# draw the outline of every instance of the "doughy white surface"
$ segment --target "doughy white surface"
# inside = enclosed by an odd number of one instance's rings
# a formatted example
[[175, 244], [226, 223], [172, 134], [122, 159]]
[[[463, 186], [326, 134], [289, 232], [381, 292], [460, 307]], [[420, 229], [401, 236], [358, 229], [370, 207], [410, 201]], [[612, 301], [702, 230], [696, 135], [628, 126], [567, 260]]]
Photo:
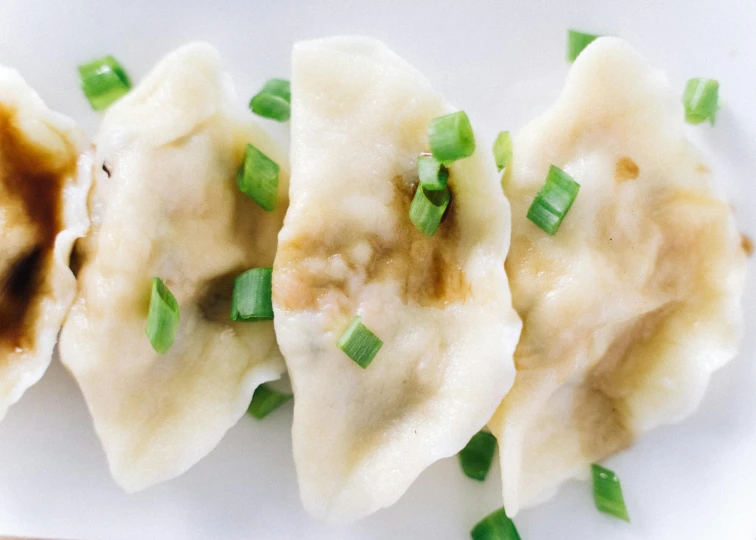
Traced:
[[[629, 446], [641, 432], [682, 419], [698, 406], [712, 373], [734, 357], [739, 341], [742, 312], [740, 304], [745, 274], [745, 256], [730, 207], [717, 193], [714, 178], [683, 135], [683, 112], [678, 93], [670, 90], [665, 75], [650, 66], [624, 42], [615, 38], [601, 38], [584, 50], [571, 69], [564, 92], [549, 110], [526, 126], [514, 139], [514, 161], [503, 182], [513, 210], [512, 248], [506, 263], [515, 307], [523, 319], [523, 334], [515, 354], [516, 383], [489, 425], [500, 443], [504, 504], [510, 514], [550, 497], [563, 480], [587, 474], [589, 465]], [[551, 163], [563, 169], [581, 185], [577, 199], [556, 235], [549, 237], [525, 217]]]
[[[232, 106], [235, 96], [228, 76], [220, 70], [218, 53], [209, 45], [193, 43], [165, 57], [135, 89], [108, 109], [96, 138], [95, 185], [90, 201], [94, 227], [81, 246], [83, 265], [79, 276], [80, 290], [61, 335], [60, 357], [79, 383], [106, 453], [113, 478], [127, 491], [136, 491], [181, 474], [210, 451], [245, 412], [255, 388], [262, 382], [278, 378], [285, 366], [276, 345], [272, 322], [232, 323], [229, 318], [233, 279], [248, 268], [272, 266], [278, 233], [286, 207], [287, 165], [258, 127], [241, 122]], [[238, 190], [235, 180], [247, 143], [252, 143], [283, 166], [278, 209], [268, 214]], [[159, 276], [178, 299], [181, 314], [175, 342], [166, 355], [156, 354], [145, 334], [151, 279]]]
[[[451, 165], [452, 207], [435, 236], [428, 240], [409, 222], [409, 205], [417, 183], [416, 158], [428, 150], [427, 127], [432, 118], [454, 111], [421, 74], [381, 43], [367, 38], [338, 37], [295, 44], [293, 56], [292, 101], [292, 162], [291, 203], [281, 235], [274, 271], [275, 326], [295, 392], [293, 448], [302, 501], [311, 515], [334, 522], [349, 522], [394, 503], [425, 468], [438, 459], [455, 454], [484, 425], [513, 381], [512, 355], [521, 323], [513, 310], [503, 264], [509, 242], [509, 208], [501, 190], [487, 143], [479, 140], [476, 154]], [[362, 369], [336, 346], [339, 338], [357, 313], [384, 344], [368, 369]]]

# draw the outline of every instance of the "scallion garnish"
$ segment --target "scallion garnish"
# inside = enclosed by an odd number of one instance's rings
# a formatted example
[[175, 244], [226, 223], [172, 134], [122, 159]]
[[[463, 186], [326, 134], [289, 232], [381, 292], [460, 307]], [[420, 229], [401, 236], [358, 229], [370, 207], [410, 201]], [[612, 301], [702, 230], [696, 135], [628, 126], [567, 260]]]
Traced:
[[235, 279], [233, 293], [230, 319], [234, 321], [249, 321], [272, 320], [274, 317], [272, 305], [272, 268], [254, 268], [243, 273]]
[[258, 203], [265, 211], [272, 211], [276, 208], [279, 182], [280, 166], [252, 145], [248, 143], [244, 163], [237, 173], [237, 184], [240, 190]]
[[481, 431], [474, 435], [462, 451], [459, 452], [459, 458], [461, 466], [465, 475], [472, 479], [484, 481], [491, 466], [497, 443], [496, 439], [490, 432]]
[[341, 337], [338, 342], [338, 347], [363, 369], [367, 368], [382, 347], [383, 343], [378, 337], [363, 324], [360, 316], [356, 316], [348, 328]]
[[683, 97], [683, 101], [685, 112], [685, 118], [688, 123], [694, 124], [698, 124], [707, 120], [714, 126], [716, 113], [718, 109], [718, 91], [719, 85], [716, 80], [703, 78], [694, 78], [687, 82]]
[[422, 185], [418, 185], [416, 192], [410, 206], [409, 216], [412, 223], [427, 237], [432, 237], [436, 232], [438, 228], [451, 199], [451, 194], [448, 187], [441, 190], [426, 190]]
[[549, 170], [545, 184], [537, 194], [527, 213], [527, 218], [547, 233], [552, 236], [556, 233], [578, 194], [580, 186], [572, 177], [557, 167], [552, 165]]
[[518, 532], [512, 520], [508, 517], [503, 507], [487, 516], [475, 525], [471, 532], [471, 536], [473, 540], [521, 540]]
[[591, 43], [600, 36], [581, 32], [569, 29], [568, 31], [567, 58], [569, 62], [574, 62], [581, 52]]
[[474, 153], [475, 147], [474, 133], [468, 117], [464, 111], [457, 112], [434, 118], [429, 124], [429, 138], [431, 151], [434, 158], [440, 162], [447, 164], [460, 159], [468, 157]]
[[152, 286], [150, 302], [146, 326], [146, 333], [155, 351], [164, 355], [172, 346], [180, 317], [178, 304], [176, 299], [160, 278], [156, 277], [152, 281]]
[[427, 190], [442, 190], [447, 187], [449, 172], [448, 168], [443, 164], [438, 161], [430, 154], [421, 154], [418, 158], [417, 164], [420, 186]]
[[290, 117], [290, 104], [291, 100], [290, 83], [286, 80], [273, 78], [267, 81], [261, 91], [252, 98], [249, 105], [250, 109], [255, 113], [263, 117], [283, 122], [288, 121]]
[[493, 152], [498, 171], [500, 172], [509, 165], [513, 155], [512, 140], [510, 133], [511, 132], [506, 131], [500, 132], [495, 141], [493, 147]]
[[79, 66], [80, 84], [92, 108], [97, 111], [102, 111], [130, 90], [131, 84], [127, 74], [118, 61], [112, 55], [101, 58]]
[[281, 393], [274, 390], [267, 384], [263, 384], [258, 386], [254, 393], [250, 404], [248, 408], [248, 413], [258, 419], [262, 419], [285, 403], [293, 398], [292, 394]]
[[601, 466], [596, 464], [592, 464], [593, 491], [595, 504], [598, 510], [629, 522], [630, 521], [625, 504], [619, 480], [614, 472]]

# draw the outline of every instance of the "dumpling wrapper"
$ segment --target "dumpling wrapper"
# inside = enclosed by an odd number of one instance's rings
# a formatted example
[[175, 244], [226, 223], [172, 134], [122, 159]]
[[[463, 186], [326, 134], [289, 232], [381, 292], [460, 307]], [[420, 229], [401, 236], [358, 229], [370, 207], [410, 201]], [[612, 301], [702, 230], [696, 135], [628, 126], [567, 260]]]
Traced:
[[[235, 277], [249, 268], [272, 266], [277, 236], [286, 208], [287, 171], [281, 155], [256, 126], [240, 123], [232, 106], [234, 93], [228, 76], [220, 71], [218, 53], [207, 44], [192, 44], [175, 51], [160, 62], [141, 84], [109, 109], [96, 138], [95, 183], [90, 203], [94, 227], [80, 247], [83, 262], [79, 276], [80, 290], [61, 335], [61, 358], [80, 384], [116, 481], [127, 491], [134, 492], [181, 474], [215, 447], [227, 430], [244, 415], [256, 386], [279, 377], [285, 366], [276, 344], [272, 322], [234, 323], [230, 321], [230, 298]], [[267, 213], [237, 188], [235, 178], [249, 142], [283, 166], [277, 211]], [[160, 277], [177, 298], [181, 312], [175, 343], [165, 356], [155, 353], [145, 333], [152, 277]]]
[[[514, 357], [518, 370], [515, 384], [489, 425], [500, 444], [504, 503], [509, 515], [551, 497], [563, 480], [588, 473], [590, 464], [627, 447], [640, 433], [681, 419], [697, 408], [712, 373], [736, 355], [741, 323], [740, 299], [744, 284], [745, 258], [730, 206], [714, 191], [710, 173], [683, 134], [683, 112], [678, 93], [671, 91], [663, 73], [651, 67], [622, 40], [603, 37], [584, 50], [572, 67], [563, 93], [551, 109], [525, 127], [514, 140], [514, 161], [503, 185], [514, 210], [512, 244], [507, 264], [514, 304], [523, 321], [523, 334]], [[577, 198], [557, 234], [550, 238], [525, 216], [552, 163], [563, 169], [581, 185]]]
[[[273, 280], [276, 331], [294, 389], [293, 450], [303, 504], [312, 515], [333, 522], [349, 522], [394, 503], [425, 468], [438, 459], [457, 453], [486, 422], [513, 382], [512, 356], [521, 325], [512, 307], [503, 263], [509, 244], [509, 209], [500, 187], [493, 160], [484, 143], [473, 156], [452, 164], [449, 182], [453, 196], [450, 211], [434, 237], [427, 240], [409, 221], [409, 206], [417, 184], [416, 161], [419, 154], [428, 150], [428, 125], [432, 118], [454, 111], [423, 76], [380, 42], [365, 38], [340, 37], [297, 43], [293, 51], [291, 204], [280, 235]], [[339, 349], [336, 343], [357, 313], [384, 345], [367, 369], [362, 369]]]
[[[25, 391], [42, 377], [51, 360], [58, 333], [76, 292], [76, 280], [69, 267], [69, 259], [75, 240], [85, 234], [89, 225], [86, 201], [91, 182], [88, 174], [91, 158], [84, 135], [69, 118], [51, 111], [15, 70], [0, 66], [0, 420]], [[79, 174], [79, 164], [86, 174]]]

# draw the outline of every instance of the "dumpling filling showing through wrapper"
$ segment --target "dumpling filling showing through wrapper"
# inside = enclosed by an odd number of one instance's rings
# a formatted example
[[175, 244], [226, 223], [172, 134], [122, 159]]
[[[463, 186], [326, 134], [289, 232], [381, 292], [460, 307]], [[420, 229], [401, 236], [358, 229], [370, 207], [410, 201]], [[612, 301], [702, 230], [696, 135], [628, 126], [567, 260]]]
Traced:
[[[479, 140], [476, 154], [451, 164], [449, 178], [453, 202], [434, 237], [425, 237], [409, 220], [409, 208], [418, 182], [417, 155], [428, 150], [428, 125], [433, 118], [455, 111], [432, 87], [426, 78], [382, 43], [366, 38], [340, 37], [296, 43], [293, 54], [291, 203], [280, 238], [272, 282], [276, 332], [294, 389], [293, 450], [302, 500], [311, 515], [333, 522], [350, 522], [394, 503], [425, 468], [435, 461], [457, 453], [487, 421], [511, 385], [514, 373], [512, 355], [521, 325], [512, 307], [504, 266], [509, 240], [509, 209], [486, 144]], [[337, 347], [338, 340], [357, 314], [384, 344], [371, 364], [364, 370]]]
[[[712, 373], [735, 357], [742, 319], [740, 301], [744, 284], [745, 256], [730, 206], [717, 194], [711, 174], [684, 136], [683, 107], [662, 73], [653, 68], [622, 40], [602, 37], [581, 52], [556, 103], [514, 137], [514, 160], [502, 183], [513, 209], [512, 243], [506, 266], [515, 307], [523, 320], [523, 332], [515, 354], [517, 374], [514, 386], [489, 424], [499, 442], [504, 503], [509, 515], [551, 497], [565, 479], [588, 474], [590, 464], [627, 447], [644, 431], [682, 419], [698, 406]], [[550, 237], [526, 218], [530, 204], [545, 180], [550, 164], [562, 168], [581, 185], [577, 198], [557, 233]]]
[[84, 135], [69, 118], [51, 111], [15, 70], [0, 66], [0, 420], [25, 391], [42, 377], [50, 363], [60, 328], [76, 293], [76, 280], [68, 265], [74, 241], [86, 233], [89, 225], [86, 201], [91, 182], [89, 174], [91, 155]]
[[[82, 264], [79, 276], [80, 289], [61, 335], [61, 358], [82, 389], [115, 480], [127, 491], [136, 491], [181, 474], [214, 448], [228, 429], [243, 416], [259, 383], [279, 378], [285, 367], [277, 346], [272, 322], [230, 322], [230, 308], [234, 277], [251, 268], [272, 266], [278, 233], [285, 212], [288, 175], [285, 159], [257, 126], [240, 120], [247, 111], [234, 109], [235, 95], [228, 75], [221, 71], [218, 53], [206, 44], [191, 44], [169, 54], [136, 88], [108, 109], [95, 140], [94, 187], [89, 201], [94, 227], [80, 245]], [[266, 212], [236, 187], [236, 176], [250, 142], [282, 166], [276, 211]], [[164, 356], [155, 352], [145, 334], [152, 278], [160, 277], [179, 302], [180, 319], [174, 344]]]

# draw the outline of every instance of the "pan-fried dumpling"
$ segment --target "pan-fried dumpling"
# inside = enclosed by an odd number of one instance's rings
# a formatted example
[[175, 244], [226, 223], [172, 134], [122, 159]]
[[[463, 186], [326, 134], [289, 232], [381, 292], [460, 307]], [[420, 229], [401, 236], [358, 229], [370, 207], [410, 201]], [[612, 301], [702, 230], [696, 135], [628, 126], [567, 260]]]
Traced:
[[[380, 42], [362, 38], [333, 38], [296, 44], [293, 52], [291, 204], [280, 237], [274, 270], [273, 290], [276, 331], [294, 389], [293, 450], [303, 504], [312, 515], [335, 522], [351, 521], [395, 502], [422, 470], [436, 460], [457, 453], [486, 422], [511, 385], [514, 374], [512, 356], [521, 325], [511, 303], [503, 262], [509, 243], [509, 211], [488, 150], [484, 149], [450, 166], [451, 209], [433, 238], [426, 238], [410, 223], [409, 206], [418, 181], [416, 166], [418, 154], [428, 151], [428, 124], [433, 118], [454, 111], [419, 73]], [[339, 349], [336, 343], [357, 314], [384, 344], [367, 369], [361, 368]]]
[[[514, 162], [503, 184], [513, 208], [512, 245], [506, 264], [515, 307], [523, 320], [523, 334], [515, 354], [517, 380], [490, 424], [500, 443], [505, 508], [511, 513], [550, 497], [563, 480], [587, 472], [589, 464], [627, 447], [643, 431], [679, 420], [697, 408], [712, 373], [735, 356], [741, 323], [740, 299], [744, 283], [745, 257], [730, 207], [715, 191], [711, 176], [683, 135], [683, 112], [677, 92], [671, 91], [664, 75], [651, 67], [623, 41], [604, 37], [585, 49], [573, 66], [562, 95], [551, 109], [524, 128], [514, 141]], [[555, 236], [549, 237], [525, 216], [551, 165], [562, 168], [581, 185], [576, 201]]]
[[0, 66], [0, 420], [28, 388], [40, 379], [50, 362], [58, 333], [76, 292], [76, 281], [68, 265], [74, 241], [86, 233], [89, 223], [85, 206], [90, 183], [89, 175], [78, 175], [80, 161], [83, 169], [88, 169], [87, 144], [82, 133], [69, 118], [49, 110], [37, 93], [27, 85], [16, 71]]
[[[276, 344], [272, 322], [232, 323], [229, 317], [233, 279], [248, 268], [272, 266], [278, 233], [285, 210], [286, 176], [282, 180], [277, 211], [268, 213], [237, 189], [235, 177], [249, 142], [284, 166], [281, 156], [257, 128], [237, 122], [232, 105], [234, 94], [227, 76], [220, 71], [217, 52], [208, 45], [194, 44], [180, 49], [162, 60], [137, 88], [108, 109], [96, 139], [95, 184], [90, 202], [93, 228], [81, 245], [80, 289], [61, 335], [61, 358], [81, 386], [116, 482], [131, 492], [181, 474], [210, 451], [246, 411], [256, 385], [279, 377], [285, 365]], [[145, 333], [152, 277], [160, 277], [175, 296], [181, 310], [174, 346], [164, 355], [155, 353]]]

